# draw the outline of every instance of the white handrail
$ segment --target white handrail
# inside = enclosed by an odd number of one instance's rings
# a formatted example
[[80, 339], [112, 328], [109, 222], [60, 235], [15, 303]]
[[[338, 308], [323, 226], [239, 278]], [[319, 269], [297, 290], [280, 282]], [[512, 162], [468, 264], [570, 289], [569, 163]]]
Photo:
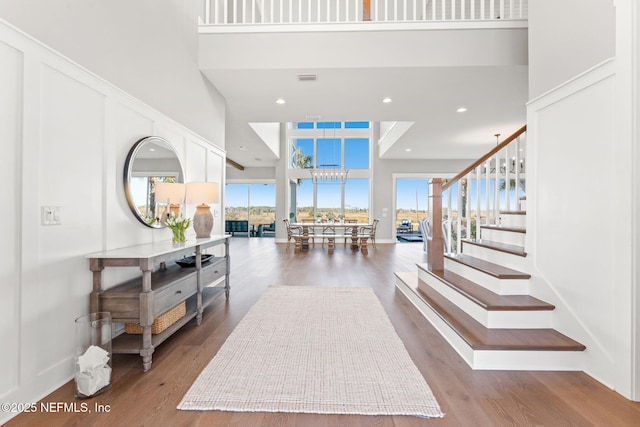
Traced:
[[365, 22], [363, 15], [365, 1], [370, 3], [370, 20], [374, 22], [419, 22], [452, 21], [523, 20], [528, 18], [528, 0], [201, 0], [201, 21], [206, 25], [245, 24], [243, 25], [259, 24], [348, 23]]

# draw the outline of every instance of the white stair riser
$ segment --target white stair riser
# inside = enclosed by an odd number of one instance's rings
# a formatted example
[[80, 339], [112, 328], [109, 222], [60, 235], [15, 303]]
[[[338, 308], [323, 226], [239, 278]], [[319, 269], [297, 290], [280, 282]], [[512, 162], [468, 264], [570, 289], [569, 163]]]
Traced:
[[439, 332], [472, 369], [485, 370], [518, 370], [583, 371], [583, 352], [555, 351], [498, 351], [474, 350], [454, 331], [410, 288], [400, 279], [396, 278], [397, 287]]
[[527, 209], [526, 200], [520, 200], [520, 210], [525, 211], [526, 213]]
[[455, 261], [445, 258], [444, 263], [444, 268], [468, 279], [478, 284], [499, 295], [528, 295], [529, 291], [529, 279], [499, 279], [467, 266]]
[[472, 366], [473, 358], [473, 349], [435, 312], [409, 287], [399, 278], [396, 275], [396, 286], [434, 327], [443, 337], [465, 361], [470, 366]]
[[473, 352], [473, 360], [470, 366], [475, 370], [516, 370], [539, 371], [583, 371], [584, 352], [580, 351], [519, 351], [477, 350]]
[[528, 271], [529, 267], [526, 257], [511, 254], [487, 248], [472, 244], [462, 243], [462, 252], [477, 258], [509, 268], [521, 271]]
[[485, 327], [490, 328], [529, 329], [552, 328], [552, 316], [550, 310], [540, 311], [488, 311], [460, 293], [445, 284], [437, 278], [431, 275], [423, 270], [419, 269], [418, 272], [419, 277], [422, 281], [418, 287], [429, 286], [458, 307]]
[[500, 225], [507, 227], [522, 227], [522, 228], [526, 227], [526, 215], [518, 214], [500, 213]]
[[481, 239], [500, 243], [513, 245], [520, 246], [524, 247], [525, 243], [525, 233], [516, 232], [496, 229], [482, 228], [481, 231]]

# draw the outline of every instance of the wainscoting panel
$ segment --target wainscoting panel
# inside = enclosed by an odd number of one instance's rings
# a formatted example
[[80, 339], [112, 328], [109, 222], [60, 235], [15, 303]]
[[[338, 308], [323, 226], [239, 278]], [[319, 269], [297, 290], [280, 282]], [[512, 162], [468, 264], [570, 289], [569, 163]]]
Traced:
[[[41, 206], [60, 206], [62, 225], [41, 226], [37, 250], [40, 260], [40, 272], [37, 287], [42, 304], [39, 308], [38, 327], [38, 372], [42, 372], [68, 359], [74, 350], [74, 319], [87, 312], [87, 302], [84, 296], [88, 286], [81, 282], [90, 277], [86, 271], [86, 262], [82, 257], [87, 253], [100, 250], [101, 224], [103, 220], [102, 193], [103, 162], [101, 155], [104, 139], [105, 95], [64, 72], [44, 64], [41, 68], [39, 165], [37, 169], [39, 177], [39, 198]], [[60, 313], [56, 308], [65, 307]]]
[[23, 70], [23, 58], [21, 52], [8, 44], [0, 42], [0, 145], [2, 152], [0, 159], [0, 180], [3, 184], [3, 194], [2, 225], [3, 235], [0, 247], [0, 278], [2, 293], [0, 300], [0, 312], [3, 320], [0, 324], [0, 340], [3, 344], [3, 348], [12, 350], [0, 352], [0, 400], [5, 401], [9, 392], [18, 387], [19, 359], [19, 337], [20, 329], [15, 326], [20, 324], [19, 313], [19, 300], [21, 280], [20, 271], [21, 260], [20, 255], [20, 228], [21, 200], [20, 196], [21, 182], [15, 178], [21, 175], [21, 147], [20, 143], [22, 118], [22, 95], [21, 86]]
[[[0, 342], [4, 343], [0, 357], [0, 400], [4, 402], [36, 402], [72, 378], [74, 363], [74, 319], [89, 312], [89, 297], [92, 287], [92, 277], [85, 255], [92, 252], [168, 239], [171, 235], [169, 230], [153, 230], [139, 223], [129, 209], [124, 193], [123, 176], [126, 157], [133, 144], [142, 137], [158, 134], [167, 138], [181, 154], [186, 177], [222, 182], [224, 170], [220, 168], [207, 169], [208, 161], [224, 165], [224, 152], [183, 126], [0, 20], [0, 142], [3, 154], [0, 158], [0, 178], [4, 184], [3, 237], [0, 241], [0, 282], [3, 288], [0, 303]], [[107, 287], [141, 273], [135, 269], [107, 269], [102, 277]], [[59, 206], [61, 225], [44, 225], [41, 218], [42, 206]], [[0, 425], [16, 414], [4, 412], [0, 416]], [[212, 170], [220, 176], [211, 176]]]
[[[616, 77], [614, 63], [608, 60], [531, 102], [528, 107], [528, 155], [532, 165], [527, 204], [527, 229], [531, 229], [532, 243], [530, 253], [536, 269], [535, 285], [530, 286], [534, 296], [553, 303], [557, 308], [554, 313], [554, 328], [586, 345], [584, 370], [603, 383], [615, 388], [616, 384], [615, 374], [620, 357], [627, 357], [619, 352], [623, 334], [616, 326], [617, 316], [625, 316], [624, 310], [616, 309], [626, 303], [618, 299], [621, 290], [630, 285], [616, 278], [616, 260], [628, 257], [627, 248], [616, 243], [614, 237], [620, 224], [629, 221], [628, 214], [611, 196], [613, 186], [628, 186], [628, 182], [616, 181], [615, 100]], [[545, 282], [551, 292], [545, 294]]]
[[214, 225], [212, 233], [217, 234], [224, 234], [224, 230], [222, 222], [222, 208], [224, 197], [225, 184], [224, 179], [220, 179], [220, 176], [224, 178], [225, 164], [222, 156], [218, 153], [212, 150], [207, 150], [207, 181], [214, 181], [218, 182], [219, 188], [219, 202], [216, 204], [211, 204], [211, 210], [214, 217]]

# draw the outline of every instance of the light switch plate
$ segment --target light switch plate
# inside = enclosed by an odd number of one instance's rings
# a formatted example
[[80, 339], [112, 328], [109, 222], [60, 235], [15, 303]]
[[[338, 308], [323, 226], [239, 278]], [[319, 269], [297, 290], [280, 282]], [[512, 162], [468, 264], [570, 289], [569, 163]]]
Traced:
[[62, 208], [59, 206], [41, 206], [41, 224], [46, 226], [53, 225], [62, 225]]

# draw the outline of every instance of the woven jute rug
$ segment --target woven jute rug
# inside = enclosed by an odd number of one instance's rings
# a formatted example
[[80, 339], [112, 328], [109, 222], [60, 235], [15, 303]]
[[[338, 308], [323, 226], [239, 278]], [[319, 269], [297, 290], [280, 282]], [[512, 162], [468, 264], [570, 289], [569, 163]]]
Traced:
[[245, 412], [283, 412], [329, 414], [391, 415], [409, 415], [423, 417], [440, 417], [444, 415], [424, 378], [412, 361], [375, 294], [368, 288], [342, 288], [278, 286], [268, 288], [230, 335], [217, 354], [199, 375], [178, 406], [181, 410], [217, 410]]

